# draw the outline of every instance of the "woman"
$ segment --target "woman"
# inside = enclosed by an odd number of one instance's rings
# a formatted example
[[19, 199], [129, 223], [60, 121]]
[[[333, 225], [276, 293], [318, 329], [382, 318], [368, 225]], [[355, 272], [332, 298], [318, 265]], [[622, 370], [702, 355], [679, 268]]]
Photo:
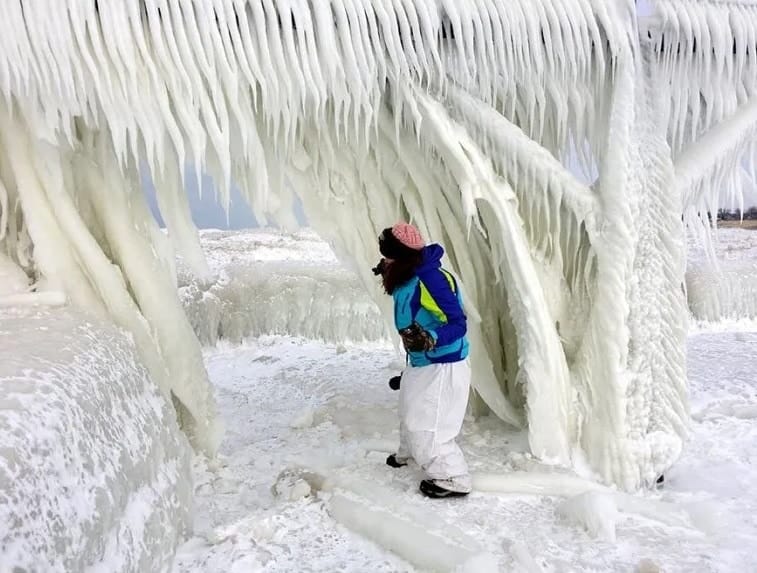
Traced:
[[379, 266], [385, 291], [394, 297], [395, 324], [407, 352], [408, 364], [402, 375], [400, 387], [400, 449], [386, 460], [391, 467], [403, 467], [412, 456], [428, 477], [420, 483], [420, 491], [429, 497], [438, 498], [467, 495], [471, 490], [471, 480], [463, 454], [455, 440], [460, 432], [467, 405], [471, 373], [468, 361], [467, 326], [460, 291], [454, 277], [440, 266], [444, 250], [437, 244], [426, 245], [418, 229], [408, 223], [400, 223], [384, 230], [379, 238], [379, 250], [384, 257]]

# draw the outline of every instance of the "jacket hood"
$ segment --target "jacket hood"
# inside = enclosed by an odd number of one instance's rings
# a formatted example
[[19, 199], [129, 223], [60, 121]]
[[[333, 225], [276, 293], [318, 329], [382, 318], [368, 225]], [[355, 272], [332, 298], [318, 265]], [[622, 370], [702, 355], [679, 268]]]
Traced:
[[428, 271], [437, 269], [441, 267], [441, 260], [444, 255], [444, 249], [438, 244], [432, 244], [423, 248], [421, 252], [422, 254], [422, 259], [421, 263], [417, 269], [417, 273], [421, 274]]

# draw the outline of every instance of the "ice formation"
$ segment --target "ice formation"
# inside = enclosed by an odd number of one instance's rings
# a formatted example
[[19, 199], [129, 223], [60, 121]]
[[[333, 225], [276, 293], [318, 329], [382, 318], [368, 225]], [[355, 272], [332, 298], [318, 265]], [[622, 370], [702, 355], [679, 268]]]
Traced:
[[683, 197], [687, 218], [715, 213], [727, 198], [731, 204], [743, 203], [742, 187], [746, 184], [754, 186], [755, 163], [757, 148], [757, 56], [754, 45], [757, 28], [757, 4], [752, 0], [716, 1], [658, 0], [654, 26], [650, 33], [653, 38], [658, 56], [658, 68], [663, 77], [675, 87], [665, 105], [669, 140], [674, 157], [677, 188]]
[[694, 318], [703, 321], [716, 321], [726, 319], [757, 319], [757, 234], [750, 230], [721, 228], [714, 238], [714, 244], [691, 241], [689, 252], [689, 261], [686, 273], [687, 296], [689, 307]]
[[[684, 361], [685, 307], [682, 210], [695, 215], [712, 206], [713, 184], [730, 178], [753, 142], [757, 12], [754, 1], [657, 0], [657, 15], [640, 29], [632, 0], [392, 0], [207, 0], [4, 2], [0, 4], [0, 196], [2, 250], [30, 275], [64, 291], [74, 304], [113, 320], [132, 333], [143, 360], [166, 397], [172, 396], [195, 443], [212, 452], [217, 439], [214, 407], [197, 340], [177, 298], [173, 251], [178, 251], [201, 279], [208, 273], [181, 189], [185, 164], [215, 178], [225, 205], [234, 179], [258, 215], [291, 225], [293, 195], [297, 192], [315, 229], [357, 266], [364, 284], [379, 298], [370, 269], [376, 258], [376, 231], [400, 217], [411, 218], [447, 248], [449, 267], [462, 278], [470, 308], [476, 395], [496, 414], [513, 425], [527, 421], [533, 454], [631, 489], [651, 481], [679, 455], [687, 419]], [[166, 240], [149, 216], [139, 189], [139, 165], [150, 168], [169, 233]], [[597, 180], [589, 187], [564, 167], [576, 161]]]
[[187, 315], [201, 343], [210, 347], [220, 340], [238, 344], [247, 338], [263, 335], [292, 335], [338, 343], [353, 341], [388, 339], [388, 331], [385, 319], [356, 276], [337, 260], [330, 248], [311, 231], [300, 230], [295, 233], [252, 230], [242, 231], [203, 230], [200, 237], [213, 278], [206, 280], [199, 279], [180, 265], [178, 269], [179, 294]]
[[395, 492], [381, 485], [346, 476], [334, 475], [326, 478], [315, 473], [305, 472], [301, 474], [314, 489], [327, 492], [328, 508], [330, 514], [343, 525], [407, 560], [423, 570], [436, 571], [454, 571], [462, 573], [493, 572], [498, 570], [497, 561], [481, 547], [479, 542], [436, 514], [421, 511], [397, 500]]
[[192, 484], [190, 469], [191, 448], [177, 424], [169, 403], [163, 399], [136, 355], [136, 348], [123, 331], [72, 309], [0, 309], [0, 435], [0, 571], [98, 571], [161, 571], [170, 568], [176, 547], [190, 523]]

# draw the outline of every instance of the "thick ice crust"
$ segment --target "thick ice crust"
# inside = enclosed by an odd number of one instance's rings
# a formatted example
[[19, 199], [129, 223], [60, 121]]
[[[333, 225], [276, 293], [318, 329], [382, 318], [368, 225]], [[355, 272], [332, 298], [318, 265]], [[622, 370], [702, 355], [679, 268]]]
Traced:
[[173, 412], [136, 357], [134, 345], [124, 332], [66, 309], [52, 311], [0, 310], [0, 519], [0, 571], [161, 571], [169, 569], [181, 533], [189, 524], [191, 485], [188, 442], [179, 429]]

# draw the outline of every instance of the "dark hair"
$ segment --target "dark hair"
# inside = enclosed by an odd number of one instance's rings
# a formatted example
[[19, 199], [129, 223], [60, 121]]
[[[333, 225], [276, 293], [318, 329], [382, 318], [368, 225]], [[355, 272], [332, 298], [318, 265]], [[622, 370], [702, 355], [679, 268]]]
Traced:
[[411, 259], [415, 259], [420, 251], [407, 246], [397, 239], [392, 232], [391, 227], [383, 230], [379, 238], [379, 251], [385, 258], [394, 260]]
[[382, 276], [382, 282], [385, 292], [390, 295], [393, 293], [396, 288], [406, 283], [415, 276], [416, 270], [422, 261], [422, 254], [418, 250], [408, 256], [388, 262], [386, 262]]

